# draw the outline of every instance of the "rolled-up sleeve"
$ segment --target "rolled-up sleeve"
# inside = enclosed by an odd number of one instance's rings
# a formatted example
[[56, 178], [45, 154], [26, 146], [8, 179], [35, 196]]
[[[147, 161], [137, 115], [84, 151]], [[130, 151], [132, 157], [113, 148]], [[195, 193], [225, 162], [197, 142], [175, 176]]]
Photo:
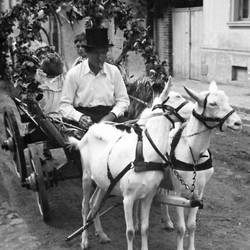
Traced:
[[77, 88], [77, 82], [74, 76], [76, 75], [75, 68], [71, 68], [73, 69], [69, 70], [66, 76], [62, 91], [62, 95], [61, 97], [59, 110], [62, 116], [73, 120], [79, 121], [79, 120], [82, 115], [82, 113], [78, 112], [74, 107], [74, 100], [78, 86]]
[[118, 117], [122, 116], [126, 110], [127, 110], [130, 103], [126, 87], [120, 72], [118, 68], [116, 67], [115, 66], [114, 76], [114, 80], [113, 78], [114, 84], [114, 89], [115, 105], [111, 111], [112, 112]]

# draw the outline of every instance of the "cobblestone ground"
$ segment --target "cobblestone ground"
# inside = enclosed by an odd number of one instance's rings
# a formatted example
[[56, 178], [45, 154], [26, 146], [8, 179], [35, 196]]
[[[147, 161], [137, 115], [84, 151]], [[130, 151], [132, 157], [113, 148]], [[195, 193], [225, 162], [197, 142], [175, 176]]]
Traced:
[[30, 250], [34, 250], [39, 248], [41, 244], [36, 237], [30, 235], [27, 224], [25, 222], [18, 214], [17, 212], [12, 210], [9, 203], [6, 201], [2, 201], [0, 205], [0, 249], [3, 250], [18, 250], [23, 249]]

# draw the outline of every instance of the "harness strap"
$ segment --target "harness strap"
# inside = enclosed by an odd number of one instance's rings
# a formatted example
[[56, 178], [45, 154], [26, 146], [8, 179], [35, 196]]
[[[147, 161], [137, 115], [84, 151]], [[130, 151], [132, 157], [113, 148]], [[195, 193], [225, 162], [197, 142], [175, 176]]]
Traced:
[[170, 158], [167, 152], [166, 151], [166, 155], [163, 155], [157, 147], [153, 141], [150, 135], [151, 134], [149, 134], [147, 129], [145, 129], [145, 134], [147, 138], [151, 144], [154, 149], [168, 166], [170, 163]]
[[143, 149], [143, 140], [142, 131], [141, 127], [137, 124], [135, 124], [133, 128], [134, 128], [134, 130], [138, 137], [136, 149], [136, 154], [134, 163], [137, 162], [144, 162]]
[[171, 144], [170, 157], [171, 163], [173, 158], [174, 156], [175, 158], [175, 151], [176, 147], [178, 144], [182, 134], [183, 130], [185, 126], [184, 124], [183, 126], [181, 126], [174, 136], [172, 141]]
[[165, 163], [151, 162], [134, 162], [134, 171], [137, 172], [154, 171], [163, 171], [164, 173], [164, 169], [169, 165]]
[[[150, 162], [146, 162], [144, 161], [143, 150], [143, 144], [142, 129], [136, 123], [136, 127], [135, 125], [134, 130], [138, 136], [138, 139], [136, 149], [136, 154], [135, 159], [133, 163], [135, 172], [154, 171], [164, 171], [164, 167], [165, 169], [169, 163], [165, 164], [167, 163]], [[155, 151], [162, 157], [165, 162], [167, 161], [166, 157], [162, 154], [156, 146], [149, 134], [147, 130], [146, 128], [145, 133]]]
[[[173, 168], [177, 170], [186, 171], [193, 171], [193, 164], [186, 163], [179, 160], [174, 157], [170, 160], [172, 160]], [[212, 156], [210, 150], [209, 152], [209, 156], [208, 160], [202, 163], [196, 165], [195, 168], [196, 171], [201, 171], [209, 169], [213, 167], [212, 164]]]
[[[191, 164], [183, 162], [175, 158], [175, 151], [176, 147], [178, 144], [182, 134], [183, 130], [185, 126], [182, 126], [176, 133], [173, 139], [171, 144], [171, 148], [170, 157], [172, 165], [172, 168], [176, 170], [187, 171], [194, 171], [194, 164]], [[208, 150], [209, 154], [209, 159], [206, 161], [200, 164], [195, 165], [195, 170], [198, 171], [206, 170], [210, 168], [212, 168], [212, 155], [210, 151], [211, 150]], [[200, 156], [203, 157], [205, 156]]]
[[[87, 224], [90, 221], [92, 221], [100, 210], [104, 205], [106, 200], [107, 200], [111, 192], [115, 186], [126, 173], [133, 167], [133, 163], [131, 162], [114, 178], [113, 177], [110, 179], [111, 181], [109, 186], [101, 202], [99, 207], [96, 211], [92, 216], [92, 217], [88, 219]], [[112, 177], [111, 173], [110, 174]]]
[[114, 179], [112, 176], [111, 182], [108, 188], [104, 197], [103, 198], [103, 203], [108, 197], [108, 196], [111, 192], [114, 187], [120, 180], [133, 166], [132, 162], [128, 164]]

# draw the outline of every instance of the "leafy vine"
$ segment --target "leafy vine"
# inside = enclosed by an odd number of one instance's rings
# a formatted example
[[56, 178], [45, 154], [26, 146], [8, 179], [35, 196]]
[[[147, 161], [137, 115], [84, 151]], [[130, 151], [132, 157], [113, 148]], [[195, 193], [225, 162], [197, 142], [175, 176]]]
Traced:
[[[80, 20], [87, 18], [87, 27], [96, 27], [101, 26], [104, 20], [113, 18], [116, 30], [118, 28], [124, 31], [124, 36], [125, 40], [122, 52], [115, 62], [117, 64], [121, 63], [126, 58], [127, 52], [132, 50], [141, 53], [144, 59], [148, 75], [155, 81], [161, 82], [166, 80], [167, 76], [164, 66], [164, 62], [160, 62], [153, 46], [152, 39], [149, 34], [149, 28], [146, 28], [141, 25], [141, 20], [137, 18], [132, 5], [129, 5], [120, 0], [56, 0], [52, 1], [48, 0], [39, 1], [27, 0], [23, 0], [21, 4], [17, 4], [10, 10], [0, 13], [0, 42], [1, 46], [0, 53], [0, 61], [1, 65], [0, 74], [1, 77], [6, 76], [13, 82], [19, 81], [24, 85], [35, 84], [34, 75], [36, 70], [39, 66], [39, 61], [35, 52], [30, 50], [30, 46], [33, 41], [38, 41], [42, 42], [41, 32], [43, 32], [47, 38], [49, 44], [48, 49], [54, 50], [50, 43], [49, 37], [46, 31], [43, 27], [43, 24], [48, 21], [50, 17], [54, 17], [60, 24], [63, 17], [72, 25]], [[141, 3], [146, 1], [138, 0]]]

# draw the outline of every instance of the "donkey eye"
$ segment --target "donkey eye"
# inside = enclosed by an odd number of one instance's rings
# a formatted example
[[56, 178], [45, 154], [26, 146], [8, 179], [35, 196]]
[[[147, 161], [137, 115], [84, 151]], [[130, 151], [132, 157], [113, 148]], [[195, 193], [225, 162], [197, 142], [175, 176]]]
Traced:
[[212, 102], [211, 104], [210, 102], [210, 106], [214, 107], [218, 105], [217, 104], [216, 102]]

